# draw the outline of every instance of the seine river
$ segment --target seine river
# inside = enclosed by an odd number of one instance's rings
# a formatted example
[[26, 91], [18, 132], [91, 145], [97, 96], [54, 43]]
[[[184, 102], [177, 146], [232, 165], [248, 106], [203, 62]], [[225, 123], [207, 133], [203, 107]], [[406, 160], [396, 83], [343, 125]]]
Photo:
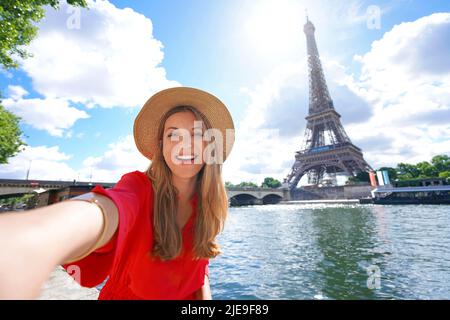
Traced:
[[240, 207], [231, 207], [224, 231], [218, 238], [223, 254], [210, 261], [210, 277], [213, 299], [450, 299], [450, 206], [407, 206], [290, 204]]

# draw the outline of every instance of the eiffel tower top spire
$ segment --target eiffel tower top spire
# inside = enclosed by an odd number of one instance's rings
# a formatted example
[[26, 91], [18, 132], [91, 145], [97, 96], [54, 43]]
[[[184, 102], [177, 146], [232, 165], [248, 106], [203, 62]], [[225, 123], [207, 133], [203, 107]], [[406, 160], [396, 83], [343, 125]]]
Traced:
[[333, 102], [330, 96], [324, 75], [316, 42], [314, 34], [315, 32], [315, 28], [313, 24], [309, 19], [307, 14], [306, 18], [307, 22], [304, 26], [304, 33], [306, 34], [307, 42], [308, 67], [309, 79], [309, 115], [321, 112], [330, 109], [334, 109]]

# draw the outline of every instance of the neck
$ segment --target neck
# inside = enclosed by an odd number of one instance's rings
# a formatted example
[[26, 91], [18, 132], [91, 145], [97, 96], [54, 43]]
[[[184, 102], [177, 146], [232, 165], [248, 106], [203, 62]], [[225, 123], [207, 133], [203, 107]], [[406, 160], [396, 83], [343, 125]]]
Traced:
[[195, 176], [191, 178], [182, 178], [172, 175], [172, 182], [178, 191], [179, 200], [182, 202], [188, 202], [193, 196], [196, 190], [195, 191], [197, 176]]

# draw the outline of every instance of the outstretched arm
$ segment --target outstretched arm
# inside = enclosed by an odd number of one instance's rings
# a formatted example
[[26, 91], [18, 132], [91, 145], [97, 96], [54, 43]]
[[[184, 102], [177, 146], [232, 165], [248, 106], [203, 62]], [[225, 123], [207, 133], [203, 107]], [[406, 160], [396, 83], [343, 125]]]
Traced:
[[[0, 215], [0, 243], [2, 247], [0, 251], [0, 299], [32, 299], [38, 297], [42, 286], [56, 266], [80, 256], [91, 248], [99, 239], [105, 223], [102, 212], [97, 205], [83, 201], [65, 201], [56, 204], [19, 213], [4, 213]], [[107, 233], [101, 242], [97, 244], [96, 248], [103, 246], [113, 237], [118, 225], [118, 212], [114, 203], [107, 197], [93, 193], [87, 194], [96, 198], [103, 207], [107, 216]]]

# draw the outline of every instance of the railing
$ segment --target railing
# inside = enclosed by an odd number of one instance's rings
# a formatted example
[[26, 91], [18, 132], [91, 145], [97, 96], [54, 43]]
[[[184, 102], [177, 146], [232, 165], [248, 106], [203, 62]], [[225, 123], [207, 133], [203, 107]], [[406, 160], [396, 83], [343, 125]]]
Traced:
[[39, 187], [56, 188], [61, 188], [69, 186], [80, 185], [82, 186], [87, 185], [93, 185], [112, 186], [116, 183], [97, 182], [93, 182], [75, 181], [77, 180], [71, 181], [62, 181], [40, 180], [31, 180], [9, 179], [0, 179], [0, 186], [30, 187], [33, 188]]
[[229, 191], [243, 191], [241, 190], [250, 191], [280, 191], [284, 188], [283, 187], [275, 188], [271, 188], [253, 187], [238, 187], [232, 186], [234, 187], [226, 187], [226, 190]]
[[347, 142], [343, 143], [330, 145], [321, 146], [308, 149], [302, 150], [295, 152], [298, 154], [309, 154], [316, 153], [338, 149], [351, 144]]

